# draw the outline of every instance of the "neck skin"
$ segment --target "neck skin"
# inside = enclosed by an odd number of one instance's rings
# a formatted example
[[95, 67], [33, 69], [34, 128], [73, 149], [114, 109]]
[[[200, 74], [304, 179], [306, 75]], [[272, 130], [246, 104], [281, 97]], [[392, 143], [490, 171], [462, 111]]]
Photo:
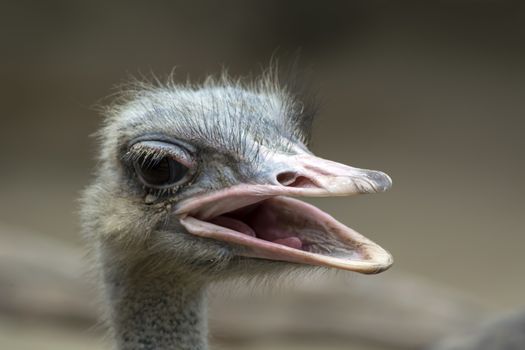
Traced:
[[106, 263], [104, 267], [104, 274], [106, 289], [106, 295], [110, 306], [109, 318], [117, 345], [118, 350], [207, 350], [207, 331], [205, 285], [192, 283], [186, 279], [175, 276], [158, 276], [145, 279], [137, 274], [132, 275], [123, 268]]

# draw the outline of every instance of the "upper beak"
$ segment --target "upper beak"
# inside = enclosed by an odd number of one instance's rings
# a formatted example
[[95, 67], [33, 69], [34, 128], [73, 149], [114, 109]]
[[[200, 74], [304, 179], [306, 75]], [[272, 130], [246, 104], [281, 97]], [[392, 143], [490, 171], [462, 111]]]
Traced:
[[342, 196], [365, 193], [372, 193], [383, 192], [389, 189], [393, 183], [387, 174], [379, 171], [356, 168], [325, 159], [309, 154], [294, 156], [275, 156], [282, 164], [286, 164], [283, 169], [278, 172], [275, 177], [276, 181], [281, 185], [288, 187], [302, 188], [306, 191], [302, 192], [308, 196]]
[[274, 154], [266, 159], [261, 183], [253, 184], [240, 184], [180, 202], [175, 206], [175, 214], [180, 216], [182, 225], [192, 234], [224, 241], [245, 247], [247, 251], [243, 255], [268, 259], [334, 267], [365, 273], [376, 273], [384, 270], [392, 264], [392, 259], [389, 253], [375, 243], [313, 206], [287, 197], [308, 196], [312, 197], [343, 196], [365, 193], [376, 193], [388, 190], [392, 183], [390, 177], [383, 172], [356, 168], [320, 158], [310, 154], [303, 153], [299, 155]]

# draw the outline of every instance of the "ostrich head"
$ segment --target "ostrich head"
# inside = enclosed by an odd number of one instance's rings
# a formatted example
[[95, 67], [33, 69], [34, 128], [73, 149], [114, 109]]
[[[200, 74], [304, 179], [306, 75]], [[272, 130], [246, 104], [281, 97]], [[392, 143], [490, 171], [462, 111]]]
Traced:
[[88, 233], [95, 236], [99, 248], [111, 250], [111, 258], [125, 263], [129, 268], [179, 274], [191, 273], [194, 279], [208, 279], [239, 271], [250, 272], [250, 264], [263, 268], [299, 264], [324, 266], [366, 273], [378, 273], [392, 264], [391, 256], [379, 246], [313, 206], [293, 198], [307, 196], [342, 196], [386, 191], [391, 185], [391, 179], [382, 172], [355, 168], [314, 156], [307, 148], [306, 141], [310, 132], [311, 112], [290, 93], [267, 78], [263, 78], [250, 86], [224, 79], [197, 87], [169, 84], [161, 88], [145, 87], [137, 90], [127, 101], [114, 108], [100, 134], [102, 138], [102, 151], [96, 182], [87, 192], [83, 213]]
[[196, 86], [181, 86], [171, 83], [161, 87], [142, 86], [111, 110], [101, 133], [101, 153], [95, 181], [85, 192], [82, 211], [85, 232], [94, 245], [95, 254], [100, 264], [110, 308], [109, 316], [121, 349], [204, 349], [201, 317], [203, 286], [211, 281], [228, 277], [269, 273], [302, 265], [331, 267], [364, 273], [378, 273], [392, 264], [391, 256], [382, 248], [315, 207], [293, 198], [305, 196], [342, 196], [386, 191], [392, 183], [385, 173], [351, 167], [314, 156], [308, 149], [306, 143], [310, 129], [311, 114], [295, 96], [266, 77], [250, 85], [225, 79]]

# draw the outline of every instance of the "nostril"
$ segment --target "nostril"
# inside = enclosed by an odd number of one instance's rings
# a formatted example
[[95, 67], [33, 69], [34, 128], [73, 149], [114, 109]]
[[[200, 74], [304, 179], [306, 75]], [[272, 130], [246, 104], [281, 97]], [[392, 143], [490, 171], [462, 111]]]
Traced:
[[298, 174], [294, 172], [285, 172], [277, 175], [276, 179], [281, 185], [289, 187], [308, 188], [315, 188], [317, 187], [314, 182], [307, 177]]
[[277, 182], [284, 186], [287, 186], [291, 184], [295, 181], [298, 176], [297, 173], [293, 172], [284, 172], [279, 174], [278, 174], [276, 178]]

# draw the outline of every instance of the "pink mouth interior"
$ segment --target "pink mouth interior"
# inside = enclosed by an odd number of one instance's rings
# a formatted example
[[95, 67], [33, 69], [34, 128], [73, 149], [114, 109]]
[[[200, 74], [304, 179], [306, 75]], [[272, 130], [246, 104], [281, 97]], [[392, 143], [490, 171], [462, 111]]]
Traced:
[[222, 215], [210, 220], [211, 223], [231, 229], [256, 238], [297, 249], [301, 249], [303, 245], [303, 241], [297, 235], [294, 231], [282, 226], [282, 222], [279, 222], [277, 215], [269, 206], [262, 203], [258, 203], [227, 214]]
[[242, 234], [259, 239], [302, 251], [334, 256], [341, 256], [358, 258], [359, 252], [353, 240], [343, 240], [335, 234], [336, 229], [332, 227], [326, 227], [325, 220], [306, 210], [311, 206], [303, 202], [300, 208], [293, 206], [291, 202], [276, 198], [271, 198], [224, 214], [208, 220], [210, 223], [227, 228]]

